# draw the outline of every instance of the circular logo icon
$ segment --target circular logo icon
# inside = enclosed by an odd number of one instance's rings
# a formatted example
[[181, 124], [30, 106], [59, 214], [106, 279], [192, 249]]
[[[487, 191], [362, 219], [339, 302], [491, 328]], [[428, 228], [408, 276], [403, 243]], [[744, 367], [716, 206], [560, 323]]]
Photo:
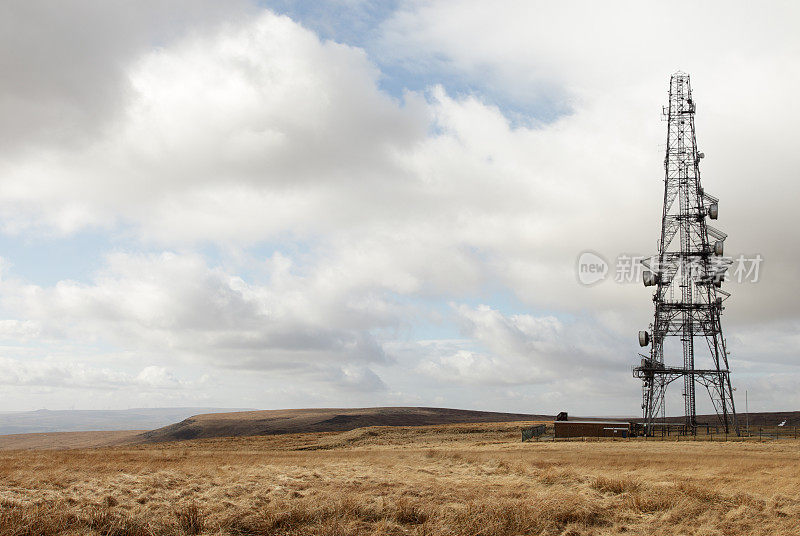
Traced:
[[591, 251], [584, 251], [578, 256], [576, 268], [577, 272], [577, 278], [580, 283], [587, 286], [596, 284], [604, 280], [608, 274], [609, 268], [607, 261], [603, 257], [596, 253]]

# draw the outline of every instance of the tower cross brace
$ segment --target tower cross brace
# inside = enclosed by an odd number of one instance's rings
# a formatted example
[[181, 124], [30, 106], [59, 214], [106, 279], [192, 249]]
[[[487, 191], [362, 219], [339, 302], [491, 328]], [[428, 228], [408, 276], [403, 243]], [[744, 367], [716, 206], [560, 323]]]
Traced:
[[696, 405], [697, 384], [708, 392], [720, 423], [727, 433], [738, 430], [725, 341], [720, 321], [724, 300], [731, 295], [720, 288], [731, 260], [722, 258], [726, 234], [710, 225], [707, 220], [716, 220], [718, 215], [718, 199], [705, 193], [701, 185], [699, 165], [704, 155], [697, 150], [694, 121], [696, 105], [692, 98], [689, 74], [677, 72], [670, 79], [669, 104], [662, 109], [667, 126], [664, 191], [661, 233], [657, 254], [644, 262], [643, 281], [646, 286], [654, 286], [654, 319], [648, 331], [639, 331], [639, 342], [642, 347], [650, 347], [649, 354], [640, 354], [640, 364], [633, 369], [634, 376], [643, 380], [643, 417], [649, 431], [660, 420], [665, 421], [665, 395], [667, 386], [678, 380], [683, 380], [685, 426], [694, 434], [697, 428]]

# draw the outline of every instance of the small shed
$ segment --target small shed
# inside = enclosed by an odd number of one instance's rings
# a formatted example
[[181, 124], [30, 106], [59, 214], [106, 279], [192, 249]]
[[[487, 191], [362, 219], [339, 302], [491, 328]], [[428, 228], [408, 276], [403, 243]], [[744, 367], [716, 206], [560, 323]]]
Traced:
[[554, 421], [555, 438], [591, 437], [623, 437], [627, 438], [630, 434], [630, 423], [622, 421]]

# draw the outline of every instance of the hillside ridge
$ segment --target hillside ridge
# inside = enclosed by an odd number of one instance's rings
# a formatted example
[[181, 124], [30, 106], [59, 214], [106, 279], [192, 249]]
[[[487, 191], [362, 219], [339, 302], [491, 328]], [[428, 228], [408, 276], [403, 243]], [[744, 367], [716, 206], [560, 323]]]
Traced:
[[516, 413], [509, 413], [443, 408], [419, 407], [375, 407], [371, 408], [317, 408], [278, 410], [267, 410], [204, 414], [193, 416], [174, 424], [139, 434], [133, 441], [140, 443], [155, 443], [206, 438], [325, 432], [340, 432], [371, 426], [417, 426], [464, 423], [508, 422], [553, 419], [553, 416]]

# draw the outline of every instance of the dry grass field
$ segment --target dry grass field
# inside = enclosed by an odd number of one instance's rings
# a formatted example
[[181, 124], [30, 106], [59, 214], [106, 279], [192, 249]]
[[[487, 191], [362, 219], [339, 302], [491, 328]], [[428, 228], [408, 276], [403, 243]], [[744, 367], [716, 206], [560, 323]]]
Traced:
[[295, 534], [336, 535], [361, 534], [474, 535], [550, 534], [555, 535], [654, 534], [797, 535], [800, 531], [800, 442], [789, 440], [749, 443], [616, 441], [519, 443], [520, 422], [418, 427], [374, 427], [335, 433], [196, 440], [176, 443], [66, 450], [0, 451], [0, 535], [150, 535], [217, 534], [224, 535]]
[[46, 449], [83, 448], [114, 445], [130, 442], [145, 431], [138, 430], [127, 431], [59, 432], [0, 435], [0, 450], [33, 449]]

